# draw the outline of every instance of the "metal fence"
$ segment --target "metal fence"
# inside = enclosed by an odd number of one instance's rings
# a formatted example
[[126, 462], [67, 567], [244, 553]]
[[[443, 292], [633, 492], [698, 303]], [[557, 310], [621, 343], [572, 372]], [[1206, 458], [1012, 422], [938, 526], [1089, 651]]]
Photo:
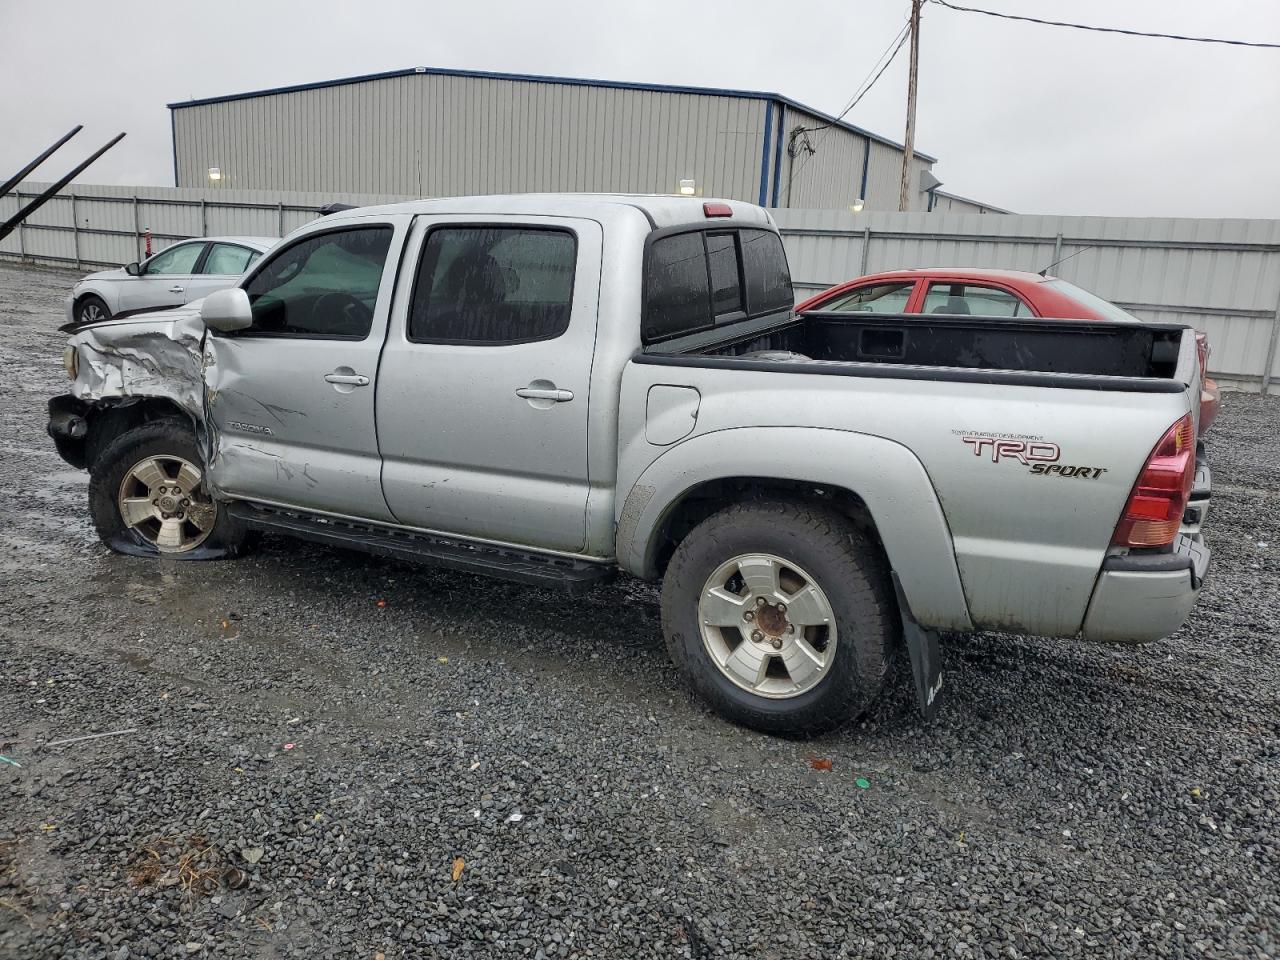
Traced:
[[841, 281], [869, 273], [915, 267], [958, 266], [1037, 271], [1056, 263], [1049, 272], [1095, 293], [1146, 320], [1189, 324], [1206, 332], [1213, 350], [1208, 367], [1224, 386], [1263, 391], [1280, 378], [1277, 340], [1280, 335], [1280, 221], [1072, 217], [930, 213], [899, 213], [792, 210], [773, 210], [785, 241], [798, 296], [805, 296]]
[[[1280, 221], [1103, 218], [935, 213], [885, 213], [780, 209], [773, 211], [785, 239], [798, 297], [868, 272], [926, 266], [974, 266], [1036, 271], [1056, 262], [1051, 272], [1120, 305], [1145, 319], [1190, 324], [1207, 332], [1213, 348], [1209, 370], [1227, 387], [1265, 391], [1280, 378]], [[208, 235], [280, 236], [315, 218], [319, 206], [336, 201], [355, 204], [387, 203], [406, 197], [189, 188], [77, 186], [50, 202], [0, 245], [0, 256], [86, 269], [125, 263], [142, 255], [144, 231], [150, 230], [156, 250], [180, 239]], [[0, 201], [0, 222], [41, 190], [42, 184], [30, 183]]]

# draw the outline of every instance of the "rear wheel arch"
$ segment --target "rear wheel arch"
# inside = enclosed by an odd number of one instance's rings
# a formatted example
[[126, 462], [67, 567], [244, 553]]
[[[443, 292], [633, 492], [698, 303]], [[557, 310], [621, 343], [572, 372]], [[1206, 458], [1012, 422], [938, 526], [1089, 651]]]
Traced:
[[616, 540], [618, 562], [628, 572], [649, 579], [657, 578], [685, 532], [716, 508], [756, 498], [783, 499], [834, 507], [882, 551], [899, 577], [903, 594], [918, 622], [931, 629], [965, 631], [973, 630], [950, 529], [937, 492], [922, 462], [907, 445], [880, 435], [826, 428], [780, 427], [738, 427], [701, 434], [671, 447], [655, 459], [628, 485], [629, 493], [618, 505]]
[[810, 481], [789, 480], [766, 476], [735, 476], [705, 480], [684, 492], [680, 498], [672, 502], [655, 528], [646, 551], [646, 567], [657, 576], [664, 574], [672, 556], [682, 540], [702, 521], [730, 506], [741, 504], [779, 502], [815, 505], [838, 513], [869, 537], [887, 564], [887, 559], [875, 522], [864, 500], [855, 492], [847, 488]]

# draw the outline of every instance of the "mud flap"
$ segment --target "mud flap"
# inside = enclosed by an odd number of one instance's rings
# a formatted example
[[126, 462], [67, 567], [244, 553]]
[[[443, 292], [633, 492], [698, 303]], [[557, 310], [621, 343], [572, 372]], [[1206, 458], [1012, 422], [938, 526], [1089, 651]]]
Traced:
[[902, 620], [904, 638], [909, 652], [918, 701], [922, 716], [927, 722], [935, 716], [939, 703], [938, 696], [942, 687], [941, 658], [938, 632], [924, 629], [915, 620], [908, 605], [898, 577], [895, 571], [892, 578]]

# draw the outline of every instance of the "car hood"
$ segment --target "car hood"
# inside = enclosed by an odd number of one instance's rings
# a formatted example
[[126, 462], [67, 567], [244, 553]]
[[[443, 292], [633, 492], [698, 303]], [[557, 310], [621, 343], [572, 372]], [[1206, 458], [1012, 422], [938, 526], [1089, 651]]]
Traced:
[[122, 267], [92, 273], [80, 279], [77, 283], [77, 285], [92, 281], [114, 281], [132, 279], [131, 277], [123, 267]]

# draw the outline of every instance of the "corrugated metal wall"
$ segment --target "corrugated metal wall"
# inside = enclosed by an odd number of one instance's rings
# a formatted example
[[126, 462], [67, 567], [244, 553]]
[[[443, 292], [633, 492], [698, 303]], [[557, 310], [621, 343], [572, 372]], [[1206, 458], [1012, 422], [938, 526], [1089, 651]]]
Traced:
[[1005, 211], [990, 207], [978, 202], [940, 192], [936, 192], [931, 212], [942, 213], [1004, 213]]
[[1280, 221], [1109, 218], [939, 213], [906, 213], [774, 210], [786, 243], [799, 298], [861, 274], [915, 267], [942, 266], [985, 267], [1037, 271], [1060, 259], [1051, 273], [1111, 300], [1144, 319], [1189, 324], [1207, 332], [1213, 349], [1209, 368], [1229, 385], [1257, 390], [1269, 358], [1272, 378], [1280, 380], [1280, 358], [1274, 346], [1280, 323]]
[[[863, 273], [920, 266], [976, 266], [1037, 271], [1058, 259], [1064, 259], [1052, 272], [1123, 306], [1145, 319], [1191, 324], [1207, 332], [1214, 347], [1209, 368], [1229, 385], [1258, 389], [1269, 357], [1272, 378], [1280, 382], [1280, 356], [1274, 347], [1280, 327], [1280, 221], [1140, 219], [934, 213], [848, 212], [828, 210], [775, 210], [791, 262], [798, 298]], [[0, 245], [0, 256], [87, 268], [125, 263], [138, 257], [142, 243], [135, 231], [151, 229], [157, 250], [180, 238], [204, 235], [281, 235], [315, 218], [318, 206], [335, 201], [357, 204], [383, 203], [408, 197], [392, 196], [209, 189], [144, 188], [76, 185], [74, 200], [69, 192], [54, 199]], [[17, 193], [0, 199], [1, 221], [47, 185], [26, 182]]]
[[462, 76], [415, 74], [181, 108], [173, 110], [178, 183], [203, 186], [209, 167], [219, 167], [228, 187], [280, 190], [340, 191], [356, 184], [376, 193], [436, 196], [535, 191], [675, 192], [681, 178], [694, 178], [701, 193], [758, 201], [767, 102], [742, 98]]

